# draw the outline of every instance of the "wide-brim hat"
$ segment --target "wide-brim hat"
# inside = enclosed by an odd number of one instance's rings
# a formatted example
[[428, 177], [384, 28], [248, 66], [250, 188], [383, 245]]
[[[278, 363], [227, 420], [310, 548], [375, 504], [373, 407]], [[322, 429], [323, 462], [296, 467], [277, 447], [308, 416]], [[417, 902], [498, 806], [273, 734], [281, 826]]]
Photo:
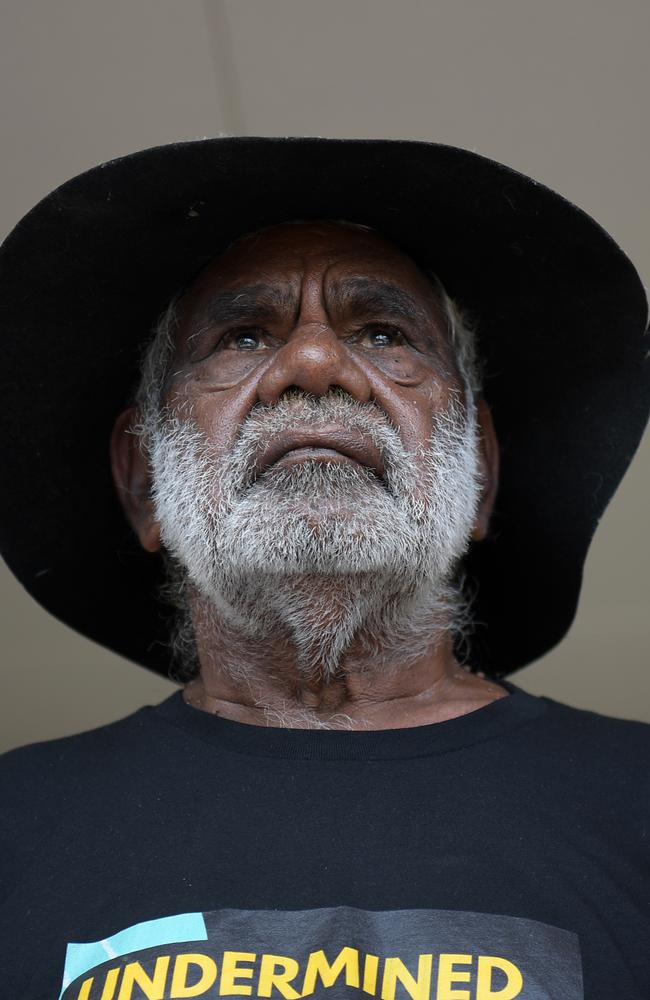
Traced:
[[475, 319], [485, 370], [484, 393], [493, 413], [501, 450], [501, 481], [489, 537], [470, 548], [465, 570], [475, 595], [475, 627], [469, 662], [500, 677], [541, 656], [562, 638], [575, 615], [585, 557], [596, 526], [637, 447], [650, 408], [650, 372], [646, 298], [634, 266], [606, 232], [585, 213], [545, 187], [499, 163], [461, 149], [423, 142], [233, 137], [178, 143], [138, 152], [86, 171], [49, 194], [16, 226], [0, 252], [0, 325], [2, 340], [2, 483], [0, 499], [1, 547], [10, 567], [32, 596], [51, 613], [91, 639], [159, 673], [169, 673], [169, 613], [158, 597], [163, 571], [161, 558], [144, 553], [124, 518], [111, 481], [107, 446], [115, 417], [132, 399], [142, 347], [166, 303], [204, 264], [244, 233], [287, 220], [339, 219], [373, 226], [438, 275], [446, 289]]

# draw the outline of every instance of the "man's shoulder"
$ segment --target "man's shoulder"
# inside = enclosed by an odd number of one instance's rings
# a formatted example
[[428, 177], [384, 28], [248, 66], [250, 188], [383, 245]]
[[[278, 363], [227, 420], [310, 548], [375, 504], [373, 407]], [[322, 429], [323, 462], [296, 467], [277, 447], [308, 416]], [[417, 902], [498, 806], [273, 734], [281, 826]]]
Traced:
[[143, 741], [153, 722], [155, 716], [151, 706], [145, 706], [118, 720], [74, 734], [24, 745], [7, 751], [0, 755], [0, 789], [21, 785], [23, 795], [30, 786], [49, 786], [54, 781], [59, 787], [106, 763], [109, 759], [116, 763], [138, 743]]
[[602, 745], [604, 739], [608, 745], [626, 747], [636, 746], [641, 750], [650, 751], [650, 723], [638, 720], [628, 719], [587, 709], [576, 707], [545, 696], [540, 699], [546, 705], [549, 724], [553, 731], [579, 746], [583, 744], [592, 748]]
[[19, 873], [41, 852], [62, 823], [84, 802], [87, 809], [107, 798], [117, 802], [127, 779], [148, 757], [155, 758], [155, 741], [156, 713], [148, 705], [121, 719], [77, 734], [21, 746], [0, 755], [0, 799], [3, 804], [0, 826], [0, 883], [3, 893], [10, 891]]
[[591, 790], [595, 796], [629, 797], [635, 790], [647, 807], [650, 796], [650, 723], [625, 719], [571, 706], [544, 696], [541, 700], [546, 705], [546, 711], [539, 720], [541, 727], [531, 727], [527, 737], [530, 748], [530, 766], [563, 777], [566, 782], [580, 787], [582, 794], [586, 794]]

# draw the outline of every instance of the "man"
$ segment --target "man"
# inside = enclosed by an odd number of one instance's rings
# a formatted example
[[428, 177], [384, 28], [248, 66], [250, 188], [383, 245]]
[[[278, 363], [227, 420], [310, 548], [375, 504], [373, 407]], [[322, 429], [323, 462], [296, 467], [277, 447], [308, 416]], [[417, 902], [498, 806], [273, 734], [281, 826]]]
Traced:
[[[463, 151], [415, 143], [222, 139], [145, 151], [78, 177], [41, 203], [7, 240], [0, 297], [8, 339], [5, 396], [10, 414], [4, 545], [9, 562], [34, 596], [65, 621], [138, 662], [180, 678], [183, 691], [112, 726], [6, 755], [4, 797], [10, 816], [4, 844], [3, 965], [10, 995], [90, 1000], [211, 996], [374, 996], [460, 1000], [645, 997], [650, 985], [647, 822], [648, 729], [529, 696], [501, 678], [555, 644], [571, 623], [590, 537], [639, 440], [649, 404], [645, 300], [635, 269], [600, 228], [557, 196], [497, 164]], [[178, 609], [172, 651], [158, 590]], [[110, 435], [113, 478], [125, 520], [110, 489], [104, 443]], [[163, 310], [138, 369], [145, 333]]]

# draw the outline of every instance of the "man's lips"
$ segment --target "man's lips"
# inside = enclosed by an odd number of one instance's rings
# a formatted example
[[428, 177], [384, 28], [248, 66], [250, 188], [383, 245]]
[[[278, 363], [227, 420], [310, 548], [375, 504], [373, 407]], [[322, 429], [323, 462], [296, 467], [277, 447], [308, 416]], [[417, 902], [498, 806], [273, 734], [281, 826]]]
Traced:
[[254, 468], [255, 475], [259, 476], [271, 466], [285, 457], [299, 461], [308, 459], [335, 460], [337, 455], [354, 461], [370, 469], [382, 479], [385, 473], [385, 465], [380, 451], [367, 435], [355, 430], [332, 425], [322, 425], [316, 428], [308, 427], [284, 431], [277, 435], [259, 455]]

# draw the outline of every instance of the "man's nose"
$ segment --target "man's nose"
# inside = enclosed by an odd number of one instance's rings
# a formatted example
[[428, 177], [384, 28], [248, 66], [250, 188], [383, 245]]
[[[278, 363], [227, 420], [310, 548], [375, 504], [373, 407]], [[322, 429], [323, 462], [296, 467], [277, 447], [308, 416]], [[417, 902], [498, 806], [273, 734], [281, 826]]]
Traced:
[[258, 397], [263, 404], [275, 405], [286, 390], [294, 386], [316, 397], [326, 394], [331, 387], [339, 387], [360, 403], [370, 401], [372, 393], [370, 382], [350, 352], [330, 327], [320, 323], [309, 323], [294, 331], [287, 343], [278, 351], [271, 365], [263, 375], [258, 385]]

